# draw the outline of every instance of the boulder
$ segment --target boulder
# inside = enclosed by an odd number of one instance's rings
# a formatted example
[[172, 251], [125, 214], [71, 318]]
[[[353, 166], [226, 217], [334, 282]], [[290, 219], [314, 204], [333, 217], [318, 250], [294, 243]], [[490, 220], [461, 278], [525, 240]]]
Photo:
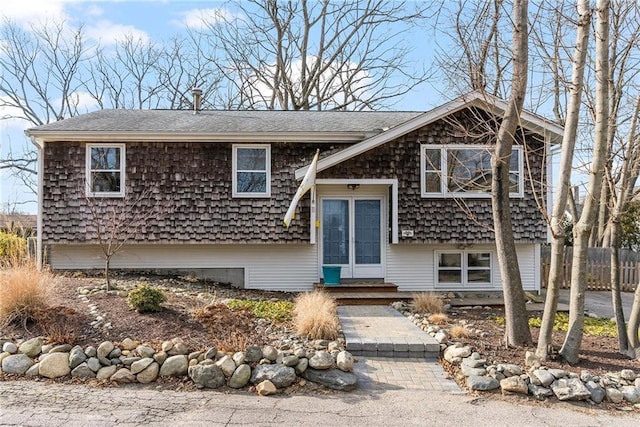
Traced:
[[183, 355], [176, 355], [167, 358], [161, 366], [159, 375], [163, 377], [172, 376], [181, 376], [187, 374], [188, 368], [189, 366], [187, 356]]
[[129, 370], [125, 368], [122, 368], [118, 370], [110, 377], [110, 381], [120, 383], [131, 383], [136, 382], [136, 378]]
[[449, 338], [445, 330], [440, 330], [439, 331], [435, 333], [434, 339], [440, 344], [445, 344], [448, 340]]
[[92, 357], [86, 360], [86, 362], [88, 367], [93, 371], [97, 373], [100, 370], [101, 366], [100, 362], [99, 361], [96, 357]]
[[36, 363], [30, 367], [25, 373], [24, 375], [28, 377], [37, 377], [39, 374], [39, 363]]
[[41, 352], [44, 340], [43, 337], [37, 337], [28, 340], [22, 343], [18, 348], [18, 352], [26, 355], [31, 358], [38, 356]]
[[272, 362], [276, 361], [276, 360], [278, 356], [278, 352], [274, 347], [269, 345], [262, 346], [262, 350], [263, 358], [265, 358]]
[[245, 352], [245, 358], [246, 362], [250, 364], [256, 362], [257, 362], [263, 358], [262, 351], [263, 350], [259, 347], [255, 346], [248, 346]]
[[630, 386], [623, 386], [620, 390], [623, 396], [624, 400], [625, 400], [633, 404], [640, 403], [640, 387]]
[[34, 361], [27, 355], [23, 353], [18, 354], [12, 354], [8, 356], [3, 358], [1, 366], [4, 373], [13, 374], [24, 374], [30, 367], [34, 365]]
[[97, 350], [97, 357], [99, 358], [103, 358], [107, 359], [109, 354], [113, 351], [114, 347], [113, 343], [109, 341], [105, 341], [100, 344]]
[[293, 355], [283, 356], [282, 363], [283, 365], [291, 367], [295, 367], [299, 362], [299, 358], [297, 356]]
[[526, 382], [519, 376], [512, 376], [504, 379], [500, 381], [500, 386], [503, 394], [505, 393], [528, 394], [528, 386]]
[[472, 375], [467, 378], [466, 382], [468, 387], [472, 390], [483, 391], [487, 391], [496, 389], [500, 387], [500, 383], [494, 378], [485, 376], [476, 376]]
[[69, 365], [72, 370], [87, 360], [87, 357], [83, 350], [81, 346], [76, 346], [71, 349], [69, 356]]
[[71, 370], [69, 366], [69, 353], [50, 353], [48, 356], [40, 361], [39, 375], [52, 379], [65, 376], [69, 374]]
[[84, 351], [86, 356], [90, 358], [92, 357], [96, 357], [97, 359], [97, 350], [96, 348], [92, 346], [87, 346]]
[[296, 374], [294, 368], [289, 367], [279, 364], [275, 364], [271, 365], [259, 365], [254, 368], [250, 380], [251, 384], [257, 384], [265, 380], [269, 380], [278, 388], [285, 388], [292, 384], [296, 379]]
[[309, 359], [309, 366], [314, 369], [329, 369], [333, 366], [334, 362], [334, 358], [331, 354], [323, 350], [321, 350], [316, 352], [314, 356]]
[[251, 376], [251, 370], [250, 366], [245, 364], [240, 364], [242, 365], [238, 366], [231, 376], [229, 380], [229, 387], [237, 389], [243, 387], [248, 384]]
[[197, 365], [189, 367], [188, 374], [198, 388], [210, 388], [214, 389], [223, 386], [225, 383], [225, 377], [221, 368], [214, 364], [209, 364], [205, 365]]
[[591, 400], [597, 404], [602, 402], [606, 396], [606, 392], [603, 387], [602, 387], [597, 383], [593, 381], [588, 381], [585, 385], [591, 394]]
[[621, 403], [624, 399], [622, 392], [615, 388], [606, 388], [606, 394], [607, 400], [615, 404]]
[[167, 353], [163, 351], [159, 351], [159, 352], [152, 355], [153, 359], [160, 365], [164, 364], [168, 357]]
[[117, 370], [117, 366], [105, 366], [98, 371], [96, 375], [96, 378], [100, 380], [105, 380], [109, 379], [112, 375], [114, 375]]
[[136, 380], [140, 383], [146, 384], [154, 381], [157, 379], [160, 368], [160, 366], [157, 362], [153, 361], [152, 363], [148, 365], [145, 369], [139, 372], [136, 376]]
[[461, 363], [462, 359], [471, 356], [471, 349], [467, 346], [462, 346], [454, 345], [448, 347], [444, 352], [443, 358], [451, 363], [457, 364]]
[[233, 354], [232, 358], [236, 365], [239, 366], [245, 363], [246, 357], [244, 352], [237, 352]]
[[258, 395], [263, 396], [272, 395], [277, 393], [277, 389], [275, 385], [270, 381], [268, 380], [264, 380], [256, 386], [256, 391]]
[[71, 371], [71, 375], [72, 377], [83, 378], [95, 378], [96, 374], [93, 370], [89, 368], [88, 364], [85, 362], [83, 362], [77, 366], [73, 369]]
[[296, 373], [299, 375], [301, 375], [308, 367], [308, 359], [306, 358], [301, 358], [298, 363], [294, 368]]
[[234, 373], [236, 369], [236, 365], [232, 358], [226, 355], [225, 356], [219, 359], [215, 364], [220, 367], [223, 373], [227, 378], [230, 377]]
[[591, 393], [579, 378], [562, 378], [555, 381], [551, 384], [551, 389], [558, 399], [562, 401], [577, 401], [591, 399]]
[[126, 338], [121, 342], [120, 346], [121, 346], [123, 350], [127, 350], [129, 351], [134, 350], [138, 346], [137, 342], [130, 339], [131, 338]]
[[513, 364], [498, 364], [497, 367], [498, 372], [504, 373], [505, 377], [507, 377], [518, 376], [522, 374], [522, 369], [520, 366]]
[[546, 370], [537, 369], [532, 372], [531, 373], [531, 377], [537, 379], [540, 383], [541, 385], [545, 387], [549, 387], [556, 379], [553, 375]]
[[541, 359], [533, 352], [527, 351], [525, 354], [525, 366], [526, 366], [532, 369], [536, 369], [540, 367], [541, 365]]
[[532, 384], [528, 384], [528, 390], [531, 395], [535, 398], [539, 400], [543, 400], [549, 397], [553, 396], [553, 392], [549, 389], [541, 386]]
[[132, 363], [131, 362], [130, 369], [131, 373], [135, 375], [141, 372], [154, 362], [153, 358], [149, 357], [148, 357], [136, 361]]
[[476, 367], [478, 368], [468, 366], [463, 363], [462, 365], [461, 363], [461, 370], [463, 374], [467, 377], [472, 376], [485, 376], [487, 373], [486, 369], [481, 367]]
[[[68, 344], [60, 344], [62, 345], [57, 345], [50, 348], [46, 353], [65, 352], [69, 352], [72, 350], [72, 346]], [[45, 353], [46, 347], [44, 344], [42, 347], [42, 353]]]
[[357, 379], [356, 375], [350, 372], [346, 372], [336, 369], [320, 370], [309, 368], [302, 373], [303, 378], [313, 382], [335, 390], [346, 391], [351, 391], [355, 389], [357, 384]]
[[13, 354], [17, 353], [18, 349], [17, 345], [15, 343], [8, 341], [9, 342], [5, 342], [2, 347], [2, 352], [6, 352], [12, 354]]
[[336, 358], [336, 364], [338, 369], [345, 372], [349, 372], [353, 371], [354, 362], [355, 362], [353, 355], [349, 352], [345, 351], [340, 351]]
[[189, 348], [182, 342], [176, 342], [178, 343], [174, 343], [173, 347], [169, 350], [167, 351], [165, 350], [169, 356], [182, 355], [187, 355], [189, 352]]
[[148, 346], [142, 345], [136, 347], [136, 351], [140, 357], [145, 358], [149, 358], [153, 357], [155, 353], [156, 353], [154, 349]]
[[[215, 347], [210, 347], [204, 354], [204, 358], [207, 359], [215, 360], [217, 352], [217, 348]], [[235, 354], [234, 357], [235, 359]]]
[[632, 382], [635, 381], [636, 377], [636, 375], [633, 370], [627, 369], [623, 369], [620, 373], [620, 378], [624, 379], [624, 380]]

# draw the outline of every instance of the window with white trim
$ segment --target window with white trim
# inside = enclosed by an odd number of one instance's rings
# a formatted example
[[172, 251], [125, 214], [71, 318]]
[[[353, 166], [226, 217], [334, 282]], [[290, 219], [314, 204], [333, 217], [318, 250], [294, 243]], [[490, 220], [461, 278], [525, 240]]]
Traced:
[[[430, 145], [421, 145], [421, 189], [422, 197], [443, 197], [447, 196], [466, 197], [490, 197], [491, 187], [491, 160], [492, 148], [485, 146], [460, 145], [456, 146]], [[523, 175], [523, 159], [521, 147], [513, 147], [510, 165], [510, 196], [515, 197], [522, 197], [524, 188]]]
[[233, 165], [233, 175], [232, 179], [233, 191], [233, 197], [270, 197], [271, 193], [270, 178], [271, 171], [270, 158], [270, 145], [233, 145], [233, 153], [232, 157]]
[[86, 149], [86, 177], [87, 195], [91, 197], [124, 197], [125, 193], [125, 144], [87, 144]]
[[465, 286], [472, 287], [478, 285], [487, 285], [492, 283], [492, 253], [485, 251], [442, 251], [436, 252], [436, 279], [437, 285], [444, 285]]

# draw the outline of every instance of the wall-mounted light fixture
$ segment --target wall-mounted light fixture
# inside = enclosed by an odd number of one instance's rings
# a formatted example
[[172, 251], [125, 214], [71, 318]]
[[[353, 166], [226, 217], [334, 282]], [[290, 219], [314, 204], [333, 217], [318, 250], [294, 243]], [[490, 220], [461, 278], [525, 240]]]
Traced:
[[356, 184], [350, 183], [352, 184], [347, 184], [347, 186], [350, 190], [354, 191], [359, 188], [360, 184]]

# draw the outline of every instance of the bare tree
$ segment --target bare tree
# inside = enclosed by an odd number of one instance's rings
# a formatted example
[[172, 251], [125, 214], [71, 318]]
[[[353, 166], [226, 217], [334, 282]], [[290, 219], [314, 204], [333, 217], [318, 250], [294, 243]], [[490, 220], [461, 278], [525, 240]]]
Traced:
[[513, 234], [510, 201], [510, 165], [513, 145], [523, 105], [527, 87], [528, 57], [528, 0], [513, 0], [513, 66], [510, 98], [497, 134], [496, 145], [491, 162], [491, 176], [492, 209], [495, 228], [495, 235], [497, 254], [502, 280], [505, 305], [505, 344], [518, 346], [531, 344], [531, 338], [524, 295]]
[[223, 84], [237, 108], [246, 109], [320, 110], [324, 109], [345, 110], [373, 109], [390, 104], [427, 79], [427, 72], [418, 70], [409, 63], [409, 48], [401, 43], [402, 34], [422, 17], [426, 8], [417, 3], [389, 2], [382, 0], [360, 0], [345, 2], [332, 2], [325, 0], [317, 2], [299, 1], [282, 2], [252, 0], [231, 2], [228, 8], [233, 14], [220, 13], [212, 20], [206, 21], [205, 33], [221, 54], [211, 60], [225, 78]]
[[578, 362], [584, 324], [584, 308], [586, 281], [586, 265], [589, 240], [596, 218], [602, 183], [604, 176], [604, 166], [606, 162], [607, 138], [609, 130], [608, 114], [609, 110], [609, 88], [608, 84], [609, 72], [609, 14], [610, 4], [609, 0], [598, 0], [596, 8], [597, 14], [597, 19], [595, 39], [596, 53], [596, 72], [595, 117], [594, 149], [588, 188], [583, 208], [579, 219], [574, 228], [574, 247], [572, 267], [569, 327], [565, 340], [559, 353], [568, 363], [573, 364]]
[[[560, 288], [564, 278], [563, 269], [564, 261], [565, 231], [564, 221], [570, 189], [572, 166], [581, 106], [585, 65], [591, 28], [591, 12], [589, 0], [580, 0], [577, 5], [578, 18], [577, 23], [576, 43], [573, 58], [573, 68], [571, 82], [569, 89], [570, 94], [564, 129], [559, 175], [550, 223], [551, 239], [551, 254], [549, 275], [545, 305], [536, 351], [537, 355], [545, 361], [552, 345], [552, 335]], [[560, 88], [558, 84], [554, 89], [554, 105], [559, 105]], [[554, 72], [559, 73], [558, 66], [554, 63]], [[560, 81], [559, 75], [554, 81]], [[559, 115], [558, 108], [555, 115]]]
[[[114, 256], [122, 251], [129, 241], [138, 237], [137, 235], [143, 231], [147, 222], [156, 221], [169, 212], [162, 206], [170, 206], [165, 201], [161, 204], [154, 200], [154, 191], [151, 187], [132, 195], [130, 190], [124, 198], [105, 198], [86, 195], [85, 200], [89, 213], [89, 221], [87, 229], [89, 234], [88, 238], [97, 242], [105, 262], [104, 269], [107, 291], [111, 290], [111, 281], [110, 277], [111, 261]], [[85, 195], [88, 192], [83, 189]]]

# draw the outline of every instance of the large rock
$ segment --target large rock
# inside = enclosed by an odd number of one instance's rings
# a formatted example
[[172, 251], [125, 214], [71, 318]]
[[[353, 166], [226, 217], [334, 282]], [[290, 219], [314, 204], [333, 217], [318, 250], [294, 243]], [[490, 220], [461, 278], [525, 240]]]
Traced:
[[606, 396], [609, 401], [615, 404], [621, 403], [624, 399], [622, 392], [615, 388], [606, 388]]
[[620, 390], [625, 400], [633, 404], [640, 403], [640, 387], [630, 386], [623, 386]]
[[109, 379], [112, 375], [114, 375], [117, 370], [117, 366], [106, 366], [100, 369], [99, 369], [96, 375], [96, 378], [100, 380], [105, 380]]
[[549, 389], [541, 386], [532, 384], [528, 384], [528, 390], [531, 395], [535, 398], [539, 400], [543, 400], [549, 397], [553, 396], [553, 392]]
[[86, 362], [88, 367], [93, 371], [97, 373], [100, 370], [101, 366], [100, 362], [99, 361], [96, 357], [90, 357]]
[[635, 381], [636, 377], [636, 375], [634, 371], [629, 369], [622, 369], [620, 373], [620, 378], [631, 382]]
[[9, 340], [2, 345], [2, 352], [6, 352], [12, 354], [13, 354], [17, 353], [18, 349], [17, 345]]
[[532, 381], [537, 380], [540, 384], [545, 387], [549, 387], [556, 379], [552, 374], [545, 370], [537, 369], [539, 370], [535, 370], [531, 373]]
[[121, 346], [123, 350], [127, 350], [130, 351], [135, 349], [138, 345], [138, 343], [137, 342], [130, 339], [130, 338], [126, 338], [121, 342], [120, 346]]
[[459, 346], [455, 345], [453, 346], [449, 346], [445, 351], [443, 356], [445, 360], [451, 363], [457, 364], [461, 363], [462, 359], [470, 356], [472, 352], [470, 347], [466, 346]]
[[323, 370], [319, 370], [311, 368], [307, 368], [302, 374], [305, 379], [332, 389], [344, 391], [351, 391], [355, 389], [357, 384], [357, 378], [355, 374], [349, 372], [345, 372], [337, 369]]
[[260, 361], [263, 357], [262, 351], [261, 347], [253, 346], [248, 346], [245, 352], [245, 358], [246, 362], [250, 364], [256, 362]]
[[279, 364], [275, 364], [271, 365], [259, 365], [254, 368], [250, 380], [252, 384], [257, 384], [265, 380], [269, 380], [278, 388], [285, 388], [292, 384], [296, 379], [296, 374], [294, 368], [289, 367]]
[[160, 365], [154, 361], [142, 371], [137, 374], [136, 376], [137, 382], [145, 384], [155, 381], [157, 379], [160, 368]]
[[293, 367], [295, 367], [299, 362], [299, 358], [295, 355], [287, 355], [282, 358], [282, 364], [286, 366]]
[[214, 364], [209, 364], [205, 365], [196, 365], [188, 368], [188, 374], [198, 388], [210, 388], [214, 389], [223, 386], [225, 383], [225, 377], [221, 368]]
[[114, 344], [113, 343], [109, 341], [105, 341], [100, 344], [97, 350], [97, 357], [100, 358], [105, 358], [105, 360], [114, 348]]
[[339, 369], [345, 372], [349, 372], [353, 371], [354, 362], [355, 362], [353, 355], [349, 352], [345, 351], [340, 351], [336, 357], [336, 364]]
[[122, 368], [118, 370], [110, 377], [110, 381], [120, 383], [131, 383], [136, 382], [136, 378], [129, 370], [125, 368]]
[[69, 356], [69, 365], [72, 370], [87, 360], [87, 357], [83, 350], [81, 346], [76, 346], [71, 349]]
[[300, 376], [308, 367], [308, 359], [306, 358], [300, 358], [298, 363], [297, 364], [294, 368], [296, 373]]
[[526, 394], [528, 393], [528, 386], [526, 382], [519, 376], [511, 376], [500, 381], [500, 386], [503, 393], [507, 393]]
[[[486, 375], [487, 372], [485, 368], [481, 367], [471, 367], [463, 363], [461, 365], [461, 370], [463, 374], [467, 377], [472, 376], [482, 376]], [[468, 359], [463, 359], [466, 360]]]
[[309, 359], [309, 366], [314, 369], [330, 369], [334, 363], [334, 359], [332, 355], [326, 351], [322, 350], [316, 352], [314, 356]]
[[265, 358], [272, 362], [276, 361], [276, 360], [278, 356], [278, 352], [274, 347], [269, 345], [262, 346], [262, 350], [263, 358]]
[[594, 381], [588, 381], [585, 385], [591, 393], [591, 400], [597, 404], [601, 403], [605, 399], [606, 395], [604, 388]]
[[186, 355], [176, 355], [167, 358], [161, 367], [159, 375], [162, 377], [173, 376], [181, 376], [187, 374], [188, 368], [189, 367], [188, 360]]
[[215, 364], [220, 367], [220, 368], [226, 377], [230, 377], [234, 373], [236, 369], [236, 365], [232, 358], [226, 355], [225, 356], [218, 360]]
[[154, 358], [148, 357], [136, 361], [131, 364], [130, 367], [131, 373], [135, 375], [141, 372], [147, 368], [147, 367], [153, 363], [155, 363], [153, 359]]
[[559, 400], [564, 401], [576, 401], [591, 399], [591, 393], [587, 387], [582, 382], [579, 378], [562, 378], [555, 381], [551, 384], [551, 389]]
[[518, 376], [522, 374], [522, 369], [520, 366], [513, 364], [498, 364], [497, 366], [497, 370], [505, 375], [505, 377], [509, 377]]
[[30, 367], [34, 365], [34, 362], [28, 355], [20, 353], [21, 354], [13, 354], [6, 357], [2, 359], [1, 367], [3, 372], [10, 374], [24, 374]]
[[269, 380], [265, 380], [260, 383], [256, 386], [256, 391], [258, 395], [263, 396], [272, 395], [277, 393], [277, 389], [275, 385], [270, 381]]
[[71, 370], [69, 366], [69, 353], [51, 353], [45, 358], [40, 360], [39, 375], [49, 378], [57, 378], [65, 376], [69, 374]]
[[136, 347], [136, 352], [143, 358], [152, 358], [156, 352], [155, 351], [154, 349], [148, 346], [143, 345], [139, 345], [141, 346]]
[[93, 370], [89, 368], [88, 364], [85, 362], [83, 362], [77, 366], [73, 369], [71, 371], [71, 375], [72, 377], [83, 378], [95, 378], [96, 374]]
[[472, 390], [483, 391], [487, 391], [496, 389], [500, 387], [500, 383], [494, 378], [486, 376], [476, 376], [472, 375], [466, 378], [467, 386]]
[[44, 340], [43, 337], [37, 337], [28, 340], [22, 343], [18, 348], [18, 352], [26, 355], [31, 358], [38, 356], [41, 352]]
[[249, 365], [243, 364], [238, 366], [234, 372], [229, 380], [229, 387], [237, 389], [243, 387], [248, 384], [251, 376], [251, 369]]

